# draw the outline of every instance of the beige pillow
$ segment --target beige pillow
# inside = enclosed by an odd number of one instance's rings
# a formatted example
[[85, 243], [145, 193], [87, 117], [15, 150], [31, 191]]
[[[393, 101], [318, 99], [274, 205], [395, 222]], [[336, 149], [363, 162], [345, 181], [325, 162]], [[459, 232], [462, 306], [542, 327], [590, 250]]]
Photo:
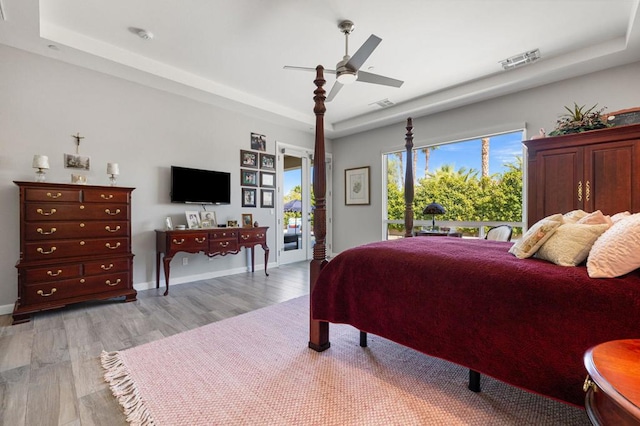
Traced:
[[605, 216], [600, 210], [597, 210], [588, 214], [577, 221], [576, 223], [581, 224], [588, 224], [592, 225], [599, 224], [606, 224], [612, 227], [613, 222], [609, 215]]
[[619, 221], [596, 240], [589, 254], [587, 261], [587, 270], [590, 277], [595, 278], [611, 278], [620, 276], [630, 272], [640, 267], [640, 214], [633, 214]]
[[569, 224], [562, 224], [538, 250], [534, 256], [562, 266], [575, 266], [586, 260], [592, 246], [599, 236], [603, 234], [610, 226], [606, 224], [591, 225], [567, 223]]
[[580, 209], [579, 209], [568, 212], [563, 215], [563, 222], [566, 223], [575, 223], [579, 220], [588, 215], [588, 213]]
[[563, 222], [563, 214], [555, 214], [542, 219], [537, 222], [510, 248], [509, 252], [521, 259], [531, 257], [538, 249], [556, 230]]

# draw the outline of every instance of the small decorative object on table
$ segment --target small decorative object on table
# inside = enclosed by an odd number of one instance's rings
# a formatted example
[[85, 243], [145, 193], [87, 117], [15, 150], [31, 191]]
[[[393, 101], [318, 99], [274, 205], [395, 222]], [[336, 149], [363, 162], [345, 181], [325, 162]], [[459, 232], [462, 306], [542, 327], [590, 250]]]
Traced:
[[433, 202], [424, 207], [423, 214], [431, 214], [432, 216], [432, 225], [431, 230], [436, 230], [435, 221], [435, 215], [439, 215], [447, 213], [443, 206], [437, 203]]
[[118, 163], [107, 163], [107, 174], [111, 176], [109, 178], [110, 184], [111, 186], [115, 186], [117, 182], [117, 177], [119, 174], [119, 167]]
[[36, 169], [35, 182], [44, 182], [46, 179], [46, 170], [50, 168], [49, 163], [48, 157], [44, 155], [34, 155], [32, 165], [33, 168]]
[[556, 123], [556, 128], [547, 135], [554, 136], [575, 133], [579, 133], [587, 131], [611, 127], [612, 125], [606, 122], [606, 116], [602, 113], [607, 107], [595, 110], [597, 104], [585, 110], [585, 105], [579, 106], [575, 102], [573, 109], [564, 106], [568, 113], [561, 116]]
[[173, 230], [173, 226], [171, 217], [166, 217], [165, 220], [165, 230]]
[[259, 225], [258, 221], [255, 221], [253, 225], [255, 227], [259, 227]]
[[243, 228], [252, 227], [252, 221], [253, 223], [252, 214], [242, 214], [242, 224]]
[[75, 184], [79, 184], [83, 185], [87, 183], [87, 179], [85, 175], [77, 174], [71, 174], [71, 182]]

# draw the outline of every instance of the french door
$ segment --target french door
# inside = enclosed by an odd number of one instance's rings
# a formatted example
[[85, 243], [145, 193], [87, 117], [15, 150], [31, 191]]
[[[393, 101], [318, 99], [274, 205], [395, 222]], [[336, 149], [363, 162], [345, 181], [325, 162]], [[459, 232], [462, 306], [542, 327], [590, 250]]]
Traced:
[[[277, 237], [278, 243], [279, 263], [284, 264], [312, 259], [315, 239], [313, 233], [313, 205], [314, 201], [312, 183], [313, 166], [312, 161], [312, 151], [284, 144], [278, 143], [277, 148], [278, 155], [277, 168], [277, 189], [278, 233]], [[327, 244], [329, 243], [330, 229], [330, 167], [327, 167]]]

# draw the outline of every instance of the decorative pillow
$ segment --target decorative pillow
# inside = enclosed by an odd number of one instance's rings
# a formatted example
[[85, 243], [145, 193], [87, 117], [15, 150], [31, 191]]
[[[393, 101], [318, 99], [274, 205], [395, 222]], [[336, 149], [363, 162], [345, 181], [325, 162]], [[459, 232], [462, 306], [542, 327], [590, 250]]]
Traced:
[[591, 225], [600, 224], [606, 224], [612, 227], [613, 222], [609, 215], [605, 216], [600, 210], [597, 210], [588, 214], [577, 221], [576, 223], [581, 224], [587, 224]]
[[614, 224], [623, 219], [626, 217], [630, 216], [632, 214], [628, 211], [623, 212], [617, 213], [610, 217], [613, 223]]
[[538, 250], [534, 256], [549, 261], [561, 266], [575, 266], [586, 260], [593, 244], [610, 226], [606, 224], [590, 225], [569, 223], [567, 224], [562, 224]]
[[509, 252], [521, 259], [531, 257], [539, 248], [556, 230], [563, 222], [563, 214], [555, 214], [542, 219], [537, 222], [510, 248]]
[[579, 220], [588, 215], [588, 213], [580, 209], [579, 209], [568, 212], [563, 215], [563, 222], [566, 223], [575, 223]]
[[612, 227], [601, 235], [594, 244], [588, 256], [587, 263], [587, 270], [590, 277], [595, 278], [611, 278], [620, 276], [630, 272], [640, 267], [640, 213], [631, 215], [619, 221]]

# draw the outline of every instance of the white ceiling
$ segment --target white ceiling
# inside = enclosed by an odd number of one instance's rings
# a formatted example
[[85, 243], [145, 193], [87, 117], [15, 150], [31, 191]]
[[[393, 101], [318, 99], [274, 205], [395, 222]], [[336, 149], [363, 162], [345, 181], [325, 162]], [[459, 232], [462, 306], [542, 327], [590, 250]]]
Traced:
[[[350, 55], [373, 33], [383, 40], [361, 69], [405, 81], [401, 89], [358, 82], [343, 88], [334, 101], [327, 104], [325, 127], [328, 137], [338, 137], [402, 120], [408, 116], [417, 117], [559, 80], [640, 60], [640, 0], [394, 0], [92, 0], [0, 0], [0, 43], [68, 62], [232, 109], [257, 115], [309, 131], [315, 124], [313, 109], [314, 72], [283, 70], [284, 65], [314, 67], [319, 64], [332, 70], [344, 54], [344, 36], [336, 26], [342, 19], [351, 19], [356, 27], [348, 42]], [[537, 47], [543, 59], [520, 68], [504, 72], [499, 61]], [[143, 40], [135, 34], [134, 27], [153, 32], [154, 40]], [[396, 105], [384, 109], [370, 104], [386, 99]], [[329, 91], [336, 77], [327, 73], [325, 90]]]

